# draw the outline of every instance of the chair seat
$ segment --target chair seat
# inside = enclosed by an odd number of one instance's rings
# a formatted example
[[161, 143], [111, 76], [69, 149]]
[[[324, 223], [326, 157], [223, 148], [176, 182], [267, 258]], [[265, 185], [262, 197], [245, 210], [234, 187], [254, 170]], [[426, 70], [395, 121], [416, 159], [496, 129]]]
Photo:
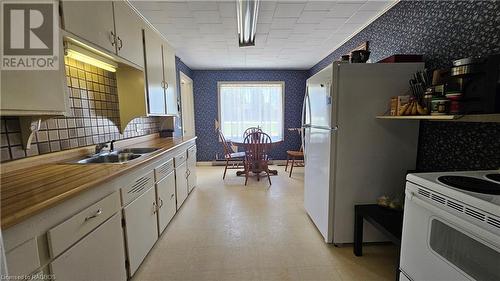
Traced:
[[228, 158], [244, 158], [246, 154], [244, 153], [246, 152], [237, 152], [229, 154], [229, 157], [225, 157]]
[[298, 157], [303, 157], [304, 155], [303, 151], [287, 151], [287, 153], [289, 156]]

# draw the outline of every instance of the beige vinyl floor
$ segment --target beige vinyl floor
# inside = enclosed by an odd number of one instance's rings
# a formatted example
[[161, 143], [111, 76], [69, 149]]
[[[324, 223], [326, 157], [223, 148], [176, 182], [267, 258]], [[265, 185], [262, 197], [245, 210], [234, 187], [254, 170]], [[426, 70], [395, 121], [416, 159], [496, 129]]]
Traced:
[[281, 174], [271, 177], [273, 185], [269, 188], [267, 178], [259, 182], [254, 178], [249, 179], [249, 185], [244, 187], [244, 177], [237, 177], [234, 170], [229, 170], [225, 181], [222, 180], [223, 167], [198, 166], [198, 185], [193, 191], [134, 276], [134, 280], [303, 280], [395, 280], [396, 247], [389, 245], [369, 245], [364, 247], [364, 257], [355, 257], [352, 252], [352, 246], [336, 247], [324, 243], [319, 233], [305, 212], [303, 205], [303, 168], [296, 168], [291, 179], [283, 172], [284, 166], [275, 167]]

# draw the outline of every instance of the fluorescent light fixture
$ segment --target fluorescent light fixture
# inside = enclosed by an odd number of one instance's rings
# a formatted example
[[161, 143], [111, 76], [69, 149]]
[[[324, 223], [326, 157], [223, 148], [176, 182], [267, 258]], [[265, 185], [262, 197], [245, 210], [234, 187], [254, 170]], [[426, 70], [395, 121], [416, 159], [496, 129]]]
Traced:
[[87, 49], [78, 45], [67, 42], [66, 53], [64, 54], [68, 57], [94, 66], [111, 72], [116, 72], [117, 64], [113, 61], [100, 54], [101, 52], [97, 53], [90, 50], [94, 49], [90, 47]]
[[238, 0], [236, 5], [237, 9], [237, 19], [238, 29], [239, 47], [255, 46], [255, 38], [257, 23], [258, 12], [259, 4], [259, 0]]

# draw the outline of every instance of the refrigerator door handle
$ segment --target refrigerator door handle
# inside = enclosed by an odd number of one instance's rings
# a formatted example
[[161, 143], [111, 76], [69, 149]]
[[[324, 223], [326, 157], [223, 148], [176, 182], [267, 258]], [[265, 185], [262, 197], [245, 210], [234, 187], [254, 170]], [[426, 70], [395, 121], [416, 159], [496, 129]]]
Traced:
[[308, 95], [308, 87], [306, 84], [306, 90], [304, 98], [302, 110], [301, 125], [301, 132], [300, 137], [301, 135], [301, 147], [304, 154], [304, 165], [306, 162], [306, 150], [305, 146], [306, 128], [308, 127], [305, 127], [310, 125], [304, 123], [306, 123], [306, 104], [309, 98]]

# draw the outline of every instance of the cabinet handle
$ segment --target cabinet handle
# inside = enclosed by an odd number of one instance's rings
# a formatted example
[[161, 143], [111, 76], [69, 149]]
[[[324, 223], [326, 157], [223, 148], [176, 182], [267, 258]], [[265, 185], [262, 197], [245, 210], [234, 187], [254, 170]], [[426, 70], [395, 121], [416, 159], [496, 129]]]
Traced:
[[168, 89], [169, 85], [168, 86], [168, 82], [164, 82], [164, 89]]
[[176, 194], [171, 194], [170, 198], [173, 199], [175, 195]]
[[122, 50], [120, 49], [123, 47], [123, 43], [120, 37], [118, 36], [117, 35], [118, 45], [118, 50]]
[[92, 216], [85, 217], [85, 221], [87, 221], [91, 219], [95, 218], [102, 214], [102, 209], [98, 209], [95, 213], [96, 214], [90, 215]]
[[111, 34], [110, 38], [112, 46], [115, 46], [116, 44], [116, 34], [112, 31], [109, 33]]
[[165, 88], [165, 81], [162, 81], [161, 84], [161, 86], [164, 90]]
[[163, 206], [163, 201], [160, 197], [159, 202], [160, 200], [160, 206], [159, 204], [158, 209], [161, 209]]
[[156, 202], [151, 203], [153, 204], [153, 214], [156, 214], [158, 209], [157, 206]]

